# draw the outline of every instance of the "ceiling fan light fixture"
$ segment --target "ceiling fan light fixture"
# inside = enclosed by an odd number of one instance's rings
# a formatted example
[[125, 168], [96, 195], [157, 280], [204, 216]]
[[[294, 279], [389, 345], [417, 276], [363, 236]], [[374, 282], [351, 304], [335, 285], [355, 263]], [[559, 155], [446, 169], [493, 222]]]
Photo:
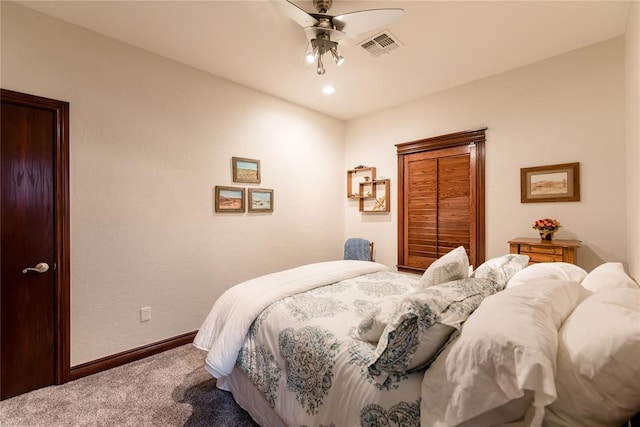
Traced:
[[315, 62], [317, 57], [318, 57], [318, 47], [316, 46], [309, 49], [305, 55], [305, 58], [306, 62], [311, 64]]
[[319, 55], [318, 57], [317, 66], [317, 70], [316, 70], [318, 75], [324, 75], [326, 70], [325, 69], [322, 60], [322, 55]]
[[336, 47], [332, 47], [330, 50], [330, 51], [335, 62], [338, 67], [344, 63], [344, 57], [339, 54]]

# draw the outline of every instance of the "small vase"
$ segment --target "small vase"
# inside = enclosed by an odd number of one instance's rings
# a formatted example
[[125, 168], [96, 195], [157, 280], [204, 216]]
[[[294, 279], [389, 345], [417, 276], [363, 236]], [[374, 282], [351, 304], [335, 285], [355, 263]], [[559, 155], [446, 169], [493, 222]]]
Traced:
[[546, 241], [550, 241], [554, 240], [554, 237], [556, 230], [541, 230], [543, 231], [539, 231], [541, 240]]

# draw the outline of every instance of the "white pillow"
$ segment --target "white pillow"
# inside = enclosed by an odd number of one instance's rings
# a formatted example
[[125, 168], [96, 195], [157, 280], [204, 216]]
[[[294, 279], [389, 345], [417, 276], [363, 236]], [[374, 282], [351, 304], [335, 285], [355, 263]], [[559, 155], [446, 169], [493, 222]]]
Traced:
[[515, 273], [527, 267], [530, 257], [526, 255], [512, 254], [508, 254], [490, 259], [482, 264], [472, 273], [470, 277], [483, 278], [488, 278], [496, 283], [501, 291]]
[[463, 246], [459, 246], [435, 261], [426, 269], [420, 281], [420, 287], [428, 287], [448, 282], [467, 278], [469, 273], [469, 260], [466, 251]]
[[581, 284], [587, 289], [593, 292], [597, 292], [604, 289], [617, 288], [639, 288], [638, 284], [633, 281], [624, 271], [622, 264], [618, 262], [609, 262], [600, 265], [591, 271], [584, 279]]
[[553, 425], [600, 426], [606, 425], [619, 426], [640, 410], [640, 289], [615, 288], [601, 290], [582, 302], [565, 322], [560, 331], [556, 380], [558, 399], [546, 409], [545, 424]]
[[408, 295], [402, 300], [381, 336], [369, 367], [369, 373], [383, 383], [390, 374], [399, 373], [403, 374], [411, 370], [420, 368], [427, 364], [440, 349], [455, 329], [459, 329], [461, 325], [486, 297], [496, 292], [495, 284], [487, 279], [462, 279], [418, 290]]
[[556, 398], [554, 375], [555, 371], [558, 333], [560, 326], [579, 302], [583, 291], [578, 282], [550, 280], [527, 284], [502, 291], [486, 298], [479, 307], [467, 320], [463, 326], [459, 337], [440, 354], [425, 373], [422, 384], [421, 401], [421, 425], [436, 426], [453, 426], [495, 411], [526, 396], [528, 391], [533, 392], [533, 407], [524, 405], [522, 414], [514, 414], [514, 420], [521, 418], [528, 410], [537, 426], [541, 423], [545, 407]]
[[555, 262], [551, 263], [535, 263], [515, 273], [507, 283], [506, 288], [517, 286], [525, 283], [542, 280], [557, 279], [575, 281], [579, 283], [587, 276], [587, 272], [583, 269], [574, 264], [561, 262]]

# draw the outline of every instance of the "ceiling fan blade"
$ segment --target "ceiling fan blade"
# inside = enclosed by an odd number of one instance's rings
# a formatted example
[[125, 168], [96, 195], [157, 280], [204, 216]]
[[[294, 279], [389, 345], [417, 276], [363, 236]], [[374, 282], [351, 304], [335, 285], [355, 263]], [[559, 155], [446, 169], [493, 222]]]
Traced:
[[310, 15], [302, 9], [287, 0], [272, 0], [275, 5], [286, 15], [291, 19], [298, 24], [303, 27], [309, 27], [317, 25], [319, 22], [317, 19]]
[[357, 11], [340, 15], [334, 17], [332, 22], [337, 29], [345, 32], [352, 36], [382, 27], [401, 17], [405, 13], [403, 9], [394, 8], [388, 9], [377, 9]]

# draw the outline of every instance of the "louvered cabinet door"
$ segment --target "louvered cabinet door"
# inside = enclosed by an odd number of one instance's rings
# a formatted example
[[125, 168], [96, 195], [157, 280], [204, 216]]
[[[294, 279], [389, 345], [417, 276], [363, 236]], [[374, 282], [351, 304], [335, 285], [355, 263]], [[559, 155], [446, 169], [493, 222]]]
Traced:
[[[399, 192], [398, 215], [398, 269], [403, 271], [421, 272], [437, 259], [459, 246], [465, 247], [472, 265], [478, 266], [484, 259], [484, 129], [467, 133], [453, 134], [422, 141], [398, 145]], [[450, 136], [457, 138], [456, 143], [451, 142]]]
[[425, 268], [437, 258], [438, 206], [437, 200], [438, 160], [425, 155], [417, 155], [406, 158], [405, 167], [408, 172], [405, 178], [405, 213], [406, 217], [404, 251], [406, 255], [406, 264], [420, 268]]
[[470, 163], [469, 147], [465, 147], [467, 152], [459, 155], [445, 156], [438, 158], [438, 177], [437, 200], [438, 211], [437, 220], [437, 256], [439, 257], [460, 246], [464, 246], [468, 254], [470, 250], [471, 231], [475, 226], [473, 211], [473, 205], [470, 200], [471, 194]]

